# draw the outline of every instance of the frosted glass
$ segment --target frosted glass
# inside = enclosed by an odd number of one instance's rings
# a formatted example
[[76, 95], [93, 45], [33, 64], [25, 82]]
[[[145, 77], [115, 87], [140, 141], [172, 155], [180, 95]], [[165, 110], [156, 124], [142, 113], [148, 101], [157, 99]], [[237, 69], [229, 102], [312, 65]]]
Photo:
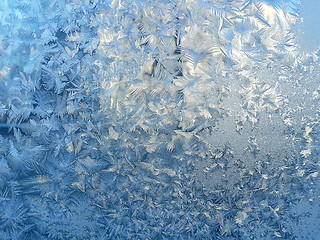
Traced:
[[319, 46], [320, 41], [319, 16], [320, 5], [317, 1], [275, 0], [112, 0], [0, 0], [0, 239], [196, 239], [319, 239], [320, 185], [319, 179], [320, 127], [319, 115], [320, 83]]

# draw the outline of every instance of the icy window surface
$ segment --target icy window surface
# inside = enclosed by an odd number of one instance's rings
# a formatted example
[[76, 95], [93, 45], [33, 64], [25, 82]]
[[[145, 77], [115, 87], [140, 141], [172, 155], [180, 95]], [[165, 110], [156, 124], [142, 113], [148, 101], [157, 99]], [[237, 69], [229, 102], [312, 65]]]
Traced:
[[320, 189], [319, 175], [320, 135], [320, 68], [319, 5], [318, 1], [300, 0], [153, 0], [0, 0], [0, 239], [212, 239], [319, 239]]

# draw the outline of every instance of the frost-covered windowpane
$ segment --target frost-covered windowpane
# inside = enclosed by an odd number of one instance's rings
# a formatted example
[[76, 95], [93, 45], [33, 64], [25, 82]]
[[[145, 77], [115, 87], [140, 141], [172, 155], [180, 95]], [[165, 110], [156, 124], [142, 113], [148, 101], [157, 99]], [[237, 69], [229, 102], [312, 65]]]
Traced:
[[306, 0], [175, 0], [171, 1], [157, 0], [0, 0], [0, 239], [278, 239], [319, 239], [319, 173], [320, 133], [319, 110], [320, 86], [318, 2]]

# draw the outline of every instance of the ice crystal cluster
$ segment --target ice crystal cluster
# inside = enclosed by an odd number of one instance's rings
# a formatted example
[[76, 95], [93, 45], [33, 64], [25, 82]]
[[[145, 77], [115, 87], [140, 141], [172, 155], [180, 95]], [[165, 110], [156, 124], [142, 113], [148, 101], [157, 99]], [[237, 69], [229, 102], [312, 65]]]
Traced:
[[302, 52], [296, 39], [296, 30], [301, 22], [299, 11], [300, 2], [291, 0], [36, 0], [0, 0], [0, 239], [196, 239], [319, 239], [320, 187], [319, 180], [320, 126], [320, 79], [319, 50]]

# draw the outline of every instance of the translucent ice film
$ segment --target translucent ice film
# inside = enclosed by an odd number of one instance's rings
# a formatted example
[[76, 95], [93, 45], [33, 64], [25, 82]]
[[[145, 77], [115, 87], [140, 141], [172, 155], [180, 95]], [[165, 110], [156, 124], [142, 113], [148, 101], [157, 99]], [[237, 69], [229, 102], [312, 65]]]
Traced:
[[0, 0], [0, 240], [26, 240], [49, 239], [57, 240], [148, 239], [244, 239], [268, 239], [320, 240], [320, 47], [320, 2], [313, 0], [69, 0]]

